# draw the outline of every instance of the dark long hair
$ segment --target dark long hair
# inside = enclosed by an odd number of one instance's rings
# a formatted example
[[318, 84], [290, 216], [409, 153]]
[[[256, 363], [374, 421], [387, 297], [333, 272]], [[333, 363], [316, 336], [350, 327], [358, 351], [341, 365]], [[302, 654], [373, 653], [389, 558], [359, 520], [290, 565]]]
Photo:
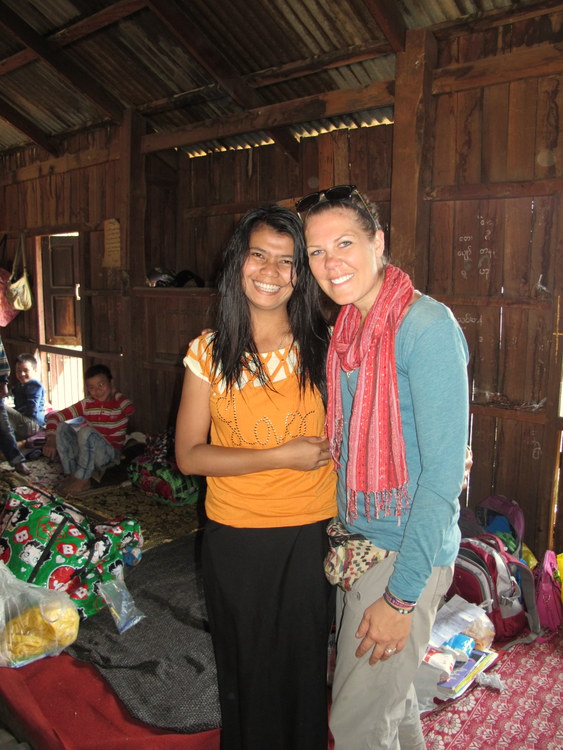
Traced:
[[325, 362], [329, 339], [329, 329], [321, 310], [318, 293], [308, 265], [301, 222], [297, 214], [290, 210], [277, 205], [269, 205], [250, 210], [240, 220], [224, 252], [223, 264], [218, 283], [219, 299], [217, 314], [217, 329], [213, 339], [212, 361], [214, 374], [220, 373], [228, 389], [240, 381], [243, 370], [249, 367], [248, 354], [252, 365], [262, 383], [272, 387], [260, 360], [252, 335], [250, 308], [243, 290], [242, 269], [248, 254], [251, 233], [261, 226], [269, 227], [279, 234], [289, 235], [294, 243], [294, 289], [287, 306], [290, 327], [300, 364], [298, 374], [300, 389], [317, 387], [324, 400], [326, 396]]

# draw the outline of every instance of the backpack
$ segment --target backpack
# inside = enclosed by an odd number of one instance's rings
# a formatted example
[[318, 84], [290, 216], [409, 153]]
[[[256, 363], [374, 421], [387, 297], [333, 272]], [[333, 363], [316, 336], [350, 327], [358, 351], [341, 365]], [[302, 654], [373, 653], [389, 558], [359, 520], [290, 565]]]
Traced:
[[533, 573], [536, 590], [536, 603], [541, 627], [545, 629], [545, 634], [540, 640], [548, 640], [552, 637], [563, 622], [563, 607], [561, 597], [561, 583], [558, 570], [557, 559], [553, 551], [547, 550], [544, 554], [541, 563], [535, 567]]
[[139, 522], [133, 519], [114, 519], [93, 527], [79, 510], [44, 491], [30, 487], [19, 487], [7, 493], [4, 509], [0, 514], [0, 558], [18, 579], [46, 588], [67, 592], [75, 604], [82, 621], [106, 606], [98, 586], [105, 581], [123, 577], [124, 564], [134, 564], [138, 562], [143, 541]]
[[487, 532], [501, 537], [509, 552], [517, 557], [521, 556], [525, 527], [525, 520], [523, 511], [517, 502], [502, 495], [496, 495], [488, 497], [479, 503], [476, 509], [476, 517]]
[[[495, 641], [501, 642], [512, 641], [502, 646], [509, 647], [520, 641], [534, 641], [540, 633], [540, 624], [535, 599], [534, 581], [532, 571], [521, 561], [506, 551], [503, 541], [494, 535], [486, 533], [476, 537], [462, 539], [454, 568], [454, 579], [446, 597], [457, 594], [469, 602], [483, 607], [495, 629]], [[522, 635], [528, 627], [530, 631], [529, 635]], [[521, 635], [516, 641], [511, 640]], [[523, 603], [519, 600], [522, 594]]]

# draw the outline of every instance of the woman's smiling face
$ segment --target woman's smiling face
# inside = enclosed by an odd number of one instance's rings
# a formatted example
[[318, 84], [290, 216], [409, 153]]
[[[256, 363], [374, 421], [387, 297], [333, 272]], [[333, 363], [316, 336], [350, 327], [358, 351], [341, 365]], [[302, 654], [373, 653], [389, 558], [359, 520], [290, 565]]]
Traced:
[[323, 291], [338, 305], [354, 304], [364, 318], [376, 299], [383, 281], [383, 271], [384, 233], [378, 229], [373, 236], [368, 234], [357, 219], [355, 211], [344, 207], [336, 207], [316, 214], [306, 220], [305, 233], [307, 252], [311, 272]]
[[251, 306], [261, 310], [273, 310], [286, 306], [294, 288], [294, 243], [291, 235], [279, 233], [267, 225], [262, 225], [254, 229], [250, 235], [248, 253], [242, 269], [243, 290]]

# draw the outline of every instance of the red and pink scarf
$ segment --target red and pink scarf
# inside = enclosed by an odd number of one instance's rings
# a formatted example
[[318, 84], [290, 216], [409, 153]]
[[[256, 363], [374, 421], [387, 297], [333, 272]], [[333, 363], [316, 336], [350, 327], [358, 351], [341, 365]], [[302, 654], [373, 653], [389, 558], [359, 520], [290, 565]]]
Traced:
[[394, 501], [396, 515], [400, 516], [408, 501], [408, 474], [400, 414], [394, 345], [396, 332], [411, 302], [414, 288], [408, 275], [396, 267], [388, 264], [385, 269], [383, 285], [362, 326], [359, 310], [352, 304], [342, 307], [336, 322], [327, 357], [328, 405], [327, 412], [327, 431], [333, 458], [338, 466], [342, 439], [343, 420], [340, 370], [350, 372], [359, 368], [358, 380], [350, 420], [348, 457], [346, 478], [347, 496], [347, 520], [355, 520], [358, 516], [357, 493], [365, 493], [365, 516], [371, 521], [371, 504], [373, 500], [375, 518], [382, 512], [389, 515]]

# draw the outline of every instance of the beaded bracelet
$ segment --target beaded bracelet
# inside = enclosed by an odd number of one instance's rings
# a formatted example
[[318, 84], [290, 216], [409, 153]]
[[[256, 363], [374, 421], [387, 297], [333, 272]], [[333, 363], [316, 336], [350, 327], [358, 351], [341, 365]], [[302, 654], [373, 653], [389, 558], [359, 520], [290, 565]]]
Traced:
[[386, 588], [383, 597], [388, 605], [396, 611], [402, 614], [409, 614], [413, 612], [415, 608], [417, 602], [408, 602], [400, 599], [391, 593], [387, 587]]

